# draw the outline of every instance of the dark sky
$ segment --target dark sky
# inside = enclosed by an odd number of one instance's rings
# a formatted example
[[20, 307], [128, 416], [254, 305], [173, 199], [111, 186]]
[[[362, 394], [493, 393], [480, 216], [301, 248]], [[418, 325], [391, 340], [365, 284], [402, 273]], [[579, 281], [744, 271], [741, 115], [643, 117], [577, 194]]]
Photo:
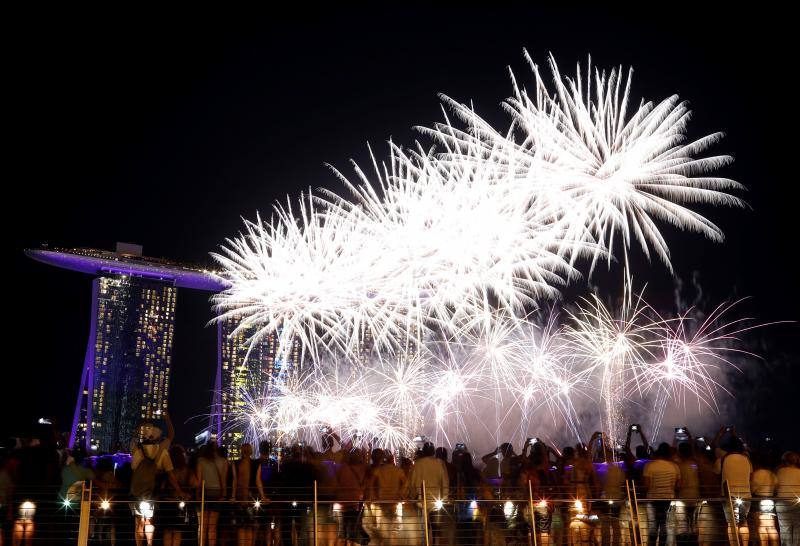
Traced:
[[[691, 102], [694, 114], [689, 133], [696, 138], [720, 129], [728, 135], [713, 151], [732, 154], [737, 161], [723, 173], [746, 184], [750, 210], [704, 210], [728, 235], [722, 246], [666, 229], [676, 273], [686, 279], [699, 269], [705, 289], [716, 301], [736, 294], [753, 296], [743, 311], [764, 320], [797, 319], [798, 298], [792, 261], [796, 252], [797, 180], [791, 166], [796, 160], [796, 87], [790, 83], [796, 64], [796, 31], [790, 18], [774, 13], [703, 14], [672, 6], [655, 15], [580, 10], [559, 12], [510, 6], [489, 10], [484, 3], [481, 10], [412, 7], [375, 13], [306, 8], [290, 16], [241, 14], [236, 18], [207, 13], [202, 19], [185, 14], [29, 13], [6, 17], [5, 33], [10, 39], [4, 70], [6, 149], [5, 210], [12, 278], [7, 316], [2, 405], [3, 424], [28, 422], [42, 414], [69, 420], [74, 403], [88, 331], [91, 278], [36, 263], [23, 256], [23, 249], [41, 244], [111, 248], [116, 240], [144, 244], [145, 254], [210, 264], [207, 253], [239, 228], [240, 216], [251, 217], [285, 195], [318, 186], [340, 189], [324, 162], [346, 169], [348, 158], [366, 160], [366, 141], [382, 152], [386, 138], [409, 144], [416, 136], [411, 127], [440, 120], [437, 92], [474, 103], [478, 111], [501, 126], [507, 121], [498, 104], [511, 92], [506, 69], [510, 64], [522, 81], [530, 75], [520, 54], [525, 46], [541, 64], [552, 50], [565, 73], [591, 53], [595, 66], [634, 65], [633, 96], [660, 100], [675, 92]], [[205, 293], [179, 293], [172, 404], [184, 438], [200, 428], [200, 423], [183, 424], [189, 417], [206, 412], [214, 371], [215, 330], [204, 326], [211, 316]], [[663, 267], [655, 263], [636, 272], [654, 301], [671, 302], [671, 282]], [[770, 351], [790, 351], [796, 362], [797, 327], [777, 327], [766, 334]]]

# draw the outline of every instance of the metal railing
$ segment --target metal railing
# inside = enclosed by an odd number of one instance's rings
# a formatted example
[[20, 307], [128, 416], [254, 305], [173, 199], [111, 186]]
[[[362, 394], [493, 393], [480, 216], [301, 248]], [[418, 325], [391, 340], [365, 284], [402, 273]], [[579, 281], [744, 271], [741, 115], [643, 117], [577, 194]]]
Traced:
[[221, 545], [316, 546], [361, 544], [403, 546], [479, 546], [676, 545], [701, 543], [743, 546], [749, 543], [776, 544], [781, 540], [780, 517], [785, 514], [795, 518], [800, 507], [796, 499], [716, 497], [699, 499], [644, 498], [634, 482], [628, 480], [617, 498], [576, 498], [573, 487], [526, 487], [507, 489], [483, 486], [466, 495], [436, 498], [424, 482], [414, 498], [366, 499], [334, 489], [319, 488], [317, 482], [307, 487], [269, 489], [268, 498], [260, 498], [254, 489], [252, 498], [235, 500], [213, 498], [202, 484], [189, 501], [175, 498], [132, 499], [122, 491], [101, 493], [88, 482], [74, 499], [57, 499], [54, 494], [15, 491], [16, 502], [4, 517], [0, 545], [23, 544], [133, 545], [172, 544], [208, 546]]

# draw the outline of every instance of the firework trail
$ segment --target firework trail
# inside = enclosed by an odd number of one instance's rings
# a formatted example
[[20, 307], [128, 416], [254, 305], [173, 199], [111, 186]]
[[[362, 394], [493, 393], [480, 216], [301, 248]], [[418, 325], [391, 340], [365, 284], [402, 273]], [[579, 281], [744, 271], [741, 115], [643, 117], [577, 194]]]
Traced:
[[548, 85], [526, 52], [534, 77], [530, 93], [512, 76], [512, 96], [503, 103], [512, 120], [509, 129], [498, 131], [469, 107], [444, 96], [443, 107], [456, 113], [424, 131], [440, 148], [389, 146], [388, 159], [379, 162], [370, 149], [371, 170], [354, 165], [353, 181], [335, 169], [349, 196], [343, 197], [325, 189], [303, 197], [299, 205], [276, 205], [269, 220], [245, 221], [244, 230], [213, 255], [229, 288], [213, 298], [218, 320], [241, 316], [240, 329], [255, 329], [250, 347], [276, 333], [282, 358], [298, 342], [303, 349], [307, 368], [277, 384], [269, 393], [247, 394], [242, 419], [253, 434], [317, 442], [321, 425], [335, 427], [347, 443], [369, 442], [405, 448], [420, 431], [449, 443], [477, 432], [499, 439], [514, 422], [520, 438], [547, 415], [579, 438], [584, 428], [575, 402], [596, 397], [602, 409], [603, 427], [613, 439], [620, 439], [626, 406], [634, 399], [655, 396], [659, 416], [670, 402], [687, 404], [692, 397], [714, 405], [713, 395], [724, 388], [712, 379], [714, 370], [727, 365], [720, 320], [724, 307], [689, 335], [688, 316], [663, 320], [640, 298], [633, 298], [628, 277], [623, 307], [614, 313], [596, 296], [583, 300], [559, 325], [553, 312], [538, 325], [527, 317], [545, 301], [558, 299], [561, 289], [598, 267], [621, 258], [629, 277], [628, 252], [635, 241], [649, 259], [652, 253], [671, 269], [669, 248], [657, 224], [665, 223], [721, 242], [722, 230], [690, 207], [699, 204], [742, 206], [744, 202], [727, 192], [743, 188], [736, 182], [707, 173], [730, 162], [730, 156], [700, 156], [723, 136], [719, 132], [693, 141], [686, 138], [689, 108], [674, 95], [658, 103], [643, 101], [632, 108], [631, 72], [578, 69], [574, 78], [563, 77], [551, 55], [552, 84]]

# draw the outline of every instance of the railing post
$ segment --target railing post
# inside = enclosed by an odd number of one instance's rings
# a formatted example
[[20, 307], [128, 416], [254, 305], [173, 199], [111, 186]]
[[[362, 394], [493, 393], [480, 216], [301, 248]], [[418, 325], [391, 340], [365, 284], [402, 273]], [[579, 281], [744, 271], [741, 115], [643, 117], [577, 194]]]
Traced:
[[91, 506], [92, 486], [90, 481], [88, 488], [85, 481], [82, 486], [80, 509], [80, 514], [78, 536], [78, 546], [88, 546], [89, 530], [89, 525]]
[[313, 546], [317, 546], [318, 544], [318, 485], [316, 480], [314, 480], [313, 493]]
[[422, 482], [422, 491], [423, 505], [422, 510], [423, 516], [424, 538], [424, 545], [429, 546], [428, 516], [427, 507], [427, 500], [426, 485], [424, 479]]
[[531, 521], [531, 533], [533, 542], [533, 546], [538, 546], [537, 543], [536, 529], [535, 516], [534, 503], [532, 493], [532, 485], [530, 480], [528, 480], [529, 506]]
[[739, 535], [739, 530], [738, 519], [735, 512], [732, 498], [730, 492], [729, 483], [724, 480], [723, 485], [727, 498], [731, 515], [730, 520], [729, 527], [732, 526], [734, 535], [736, 540], [736, 545], [741, 546], [741, 541]]
[[204, 510], [205, 488], [205, 479], [201, 483], [201, 491], [199, 523], [199, 541], [198, 539], [199, 546], [204, 546], [205, 533], [204, 532]]
[[641, 529], [639, 515], [639, 509], [635, 491], [635, 483], [631, 480], [626, 480], [626, 490], [629, 504], [630, 522], [634, 546], [638, 546], [641, 533]]

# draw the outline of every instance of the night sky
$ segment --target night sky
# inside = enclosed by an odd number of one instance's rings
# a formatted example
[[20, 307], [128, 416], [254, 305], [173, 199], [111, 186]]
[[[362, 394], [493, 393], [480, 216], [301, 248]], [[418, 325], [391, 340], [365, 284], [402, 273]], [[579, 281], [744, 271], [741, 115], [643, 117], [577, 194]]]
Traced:
[[[595, 11], [555, 12], [508, 7], [493, 11], [417, 8], [378, 13], [306, 10], [290, 16], [240, 14], [238, 19], [217, 16], [104, 14], [103, 22], [80, 12], [21, 14], [6, 19], [5, 91], [6, 175], [5, 219], [12, 282], [5, 283], [7, 296], [2, 408], [4, 432], [15, 432], [42, 414], [58, 418], [66, 430], [75, 401], [88, 332], [91, 277], [36, 263], [23, 255], [24, 248], [42, 245], [112, 248], [116, 240], [143, 244], [145, 254], [211, 265], [208, 253], [240, 228], [241, 218], [268, 211], [273, 202], [312, 187], [342, 189], [325, 162], [347, 171], [349, 158], [367, 161], [366, 142], [382, 154], [388, 137], [406, 145], [421, 137], [411, 128], [441, 120], [437, 93], [473, 102], [477, 111], [503, 128], [507, 120], [498, 103], [510, 94], [508, 64], [523, 82], [531, 79], [521, 53], [524, 46], [541, 65], [551, 50], [566, 74], [591, 53], [595, 66], [634, 65], [633, 97], [660, 100], [676, 92], [694, 109], [689, 135], [696, 138], [721, 129], [728, 136], [710, 152], [732, 154], [737, 161], [722, 173], [747, 185], [750, 210], [701, 209], [726, 232], [727, 242], [718, 245], [665, 227], [676, 274], [687, 280], [698, 270], [705, 293], [713, 303], [729, 297], [752, 296], [740, 312], [767, 321], [800, 318], [793, 260], [797, 250], [797, 179], [790, 166], [796, 161], [797, 87], [789, 83], [795, 69], [796, 30], [791, 19], [774, 14], [704, 15], [670, 7], [655, 16]], [[207, 293], [179, 291], [171, 404], [183, 440], [200, 429], [205, 421], [186, 420], [207, 411], [215, 370], [215, 329], [204, 327], [211, 316]], [[797, 361], [797, 325], [774, 327], [759, 334], [768, 357]], [[672, 281], [661, 263], [637, 267], [636, 283], [648, 283], [648, 298], [667, 307], [672, 303]], [[780, 367], [775, 388], [799, 383], [796, 365]], [[764, 421], [774, 428], [793, 426], [778, 413], [764, 410]], [[618, 290], [619, 270], [611, 272], [606, 289]]]

